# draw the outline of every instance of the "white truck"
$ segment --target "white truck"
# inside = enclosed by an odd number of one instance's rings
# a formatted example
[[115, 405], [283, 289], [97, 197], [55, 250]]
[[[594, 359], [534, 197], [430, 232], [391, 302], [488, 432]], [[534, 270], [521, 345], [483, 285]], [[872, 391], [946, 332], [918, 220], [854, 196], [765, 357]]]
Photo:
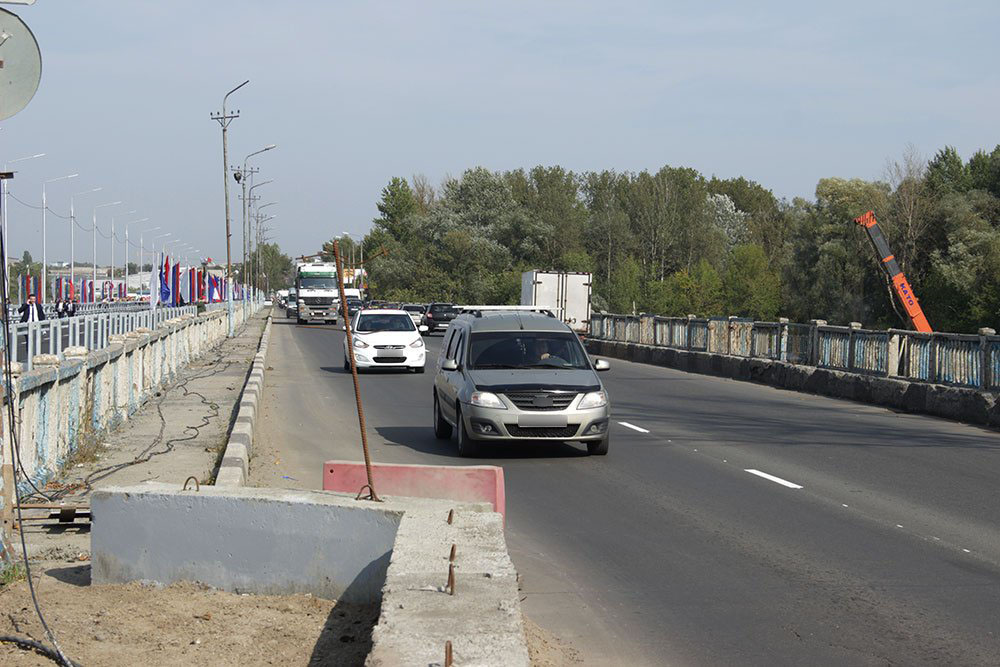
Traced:
[[336, 323], [338, 318], [339, 293], [336, 267], [334, 263], [312, 262], [297, 264], [296, 277], [297, 323], [302, 324], [312, 320], [324, 320], [330, 323]]
[[532, 270], [522, 273], [521, 305], [543, 307], [548, 309], [580, 335], [589, 332], [591, 309], [591, 289], [592, 277], [591, 273]]

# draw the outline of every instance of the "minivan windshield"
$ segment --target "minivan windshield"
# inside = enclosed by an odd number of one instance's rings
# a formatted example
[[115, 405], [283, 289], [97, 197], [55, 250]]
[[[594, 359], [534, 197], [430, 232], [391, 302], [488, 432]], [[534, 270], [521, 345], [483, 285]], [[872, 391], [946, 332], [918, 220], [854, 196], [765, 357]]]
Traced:
[[589, 360], [578, 338], [572, 333], [522, 331], [524, 332], [489, 332], [473, 333], [471, 337], [469, 369], [534, 369], [541, 368], [586, 369], [590, 368]]
[[396, 332], [415, 331], [415, 327], [412, 319], [408, 315], [400, 314], [364, 314], [359, 317], [357, 326], [355, 330], [360, 333], [376, 332], [381, 331], [392, 331]]

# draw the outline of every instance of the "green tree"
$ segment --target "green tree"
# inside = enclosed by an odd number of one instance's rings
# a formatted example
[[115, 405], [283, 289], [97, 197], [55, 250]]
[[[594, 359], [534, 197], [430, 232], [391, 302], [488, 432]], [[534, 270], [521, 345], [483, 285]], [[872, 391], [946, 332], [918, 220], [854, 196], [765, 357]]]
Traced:
[[731, 314], [762, 320], [773, 320], [777, 317], [781, 303], [781, 286], [779, 276], [770, 268], [767, 256], [762, 247], [754, 244], [735, 246], [728, 259], [723, 284], [723, 289], [727, 311]]

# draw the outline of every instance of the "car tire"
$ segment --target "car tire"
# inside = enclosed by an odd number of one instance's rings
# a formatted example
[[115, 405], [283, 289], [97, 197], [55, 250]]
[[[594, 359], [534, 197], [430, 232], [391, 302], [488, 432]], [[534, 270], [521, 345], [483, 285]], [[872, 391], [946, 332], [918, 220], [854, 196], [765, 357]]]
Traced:
[[445, 421], [441, 413], [437, 397], [435, 392], [433, 404], [434, 408], [434, 433], [436, 438], [442, 440], [447, 440], [451, 438], [453, 427]]
[[420, 367], [416, 367], [412, 369], [414, 373], [419, 374], [423, 374], [425, 371], [424, 365]]
[[602, 456], [607, 455], [609, 449], [610, 439], [610, 433], [608, 433], [600, 440], [586, 442], [588, 454], [591, 455]]
[[478, 452], [478, 444], [469, 437], [460, 409], [456, 412], [457, 434], [457, 448], [459, 457], [467, 458], [475, 456]]
[[343, 365], [343, 367], [344, 371], [350, 373], [351, 371], [351, 365], [348, 359], [345, 354]]

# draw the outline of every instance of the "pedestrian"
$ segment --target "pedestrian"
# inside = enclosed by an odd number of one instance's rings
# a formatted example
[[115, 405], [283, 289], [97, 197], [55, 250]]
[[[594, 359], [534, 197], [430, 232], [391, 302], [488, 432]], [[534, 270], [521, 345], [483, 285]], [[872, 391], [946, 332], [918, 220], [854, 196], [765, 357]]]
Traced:
[[78, 301], [75, 295], [66, 305], [66, 317], [73, 317], [76, 315], [77, 305]]
[[55, 305], [55, 309], [56, 317], [60, 319], [66, 317], [66, 302], [63, 297], [60, 296], [57, 300]]
[[27, 302], [21, 305], [19, 309], [21, 323], [30, 322], [39, 322], [45, 320], [45, 315], [42, 306], [36, 302], [34, 294], [29, 294], [27, 298]]

